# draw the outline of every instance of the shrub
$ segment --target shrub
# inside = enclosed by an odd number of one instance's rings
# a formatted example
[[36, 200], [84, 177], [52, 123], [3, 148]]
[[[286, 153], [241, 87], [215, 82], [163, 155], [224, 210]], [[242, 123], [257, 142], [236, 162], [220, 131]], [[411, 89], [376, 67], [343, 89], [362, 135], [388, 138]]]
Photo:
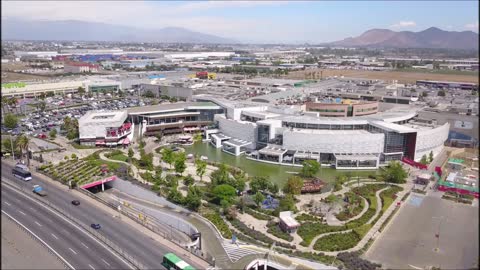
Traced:
[[232, 233], [228, 226], [218, 213], [211, 211], [213, 212], [203, 213], [202, 216], [206, 218], [214, 224], [220, 232], [224, 238], [229, 239], [233, 238], [232, 237]]
[[322, 220], [322, 219], [316, 216], [304, 213], [303, 213], [299, 215], [295, 218], [295, 219], [300, 222], [321, 222]]
[[256, 218], [257, 219], [261, 220], [265, 220], [269, 221], [272, 220], [272, 217], [258, 212], [251, 209], [247, 207], [248, 208], [244, 208], [245, 212], [250, 215]]
[[374, 270], [378, 269], [382, 267], [380, 264], [372, 263], [366, 260], [360, 258], [358, 253], [340, 252], [337, 256], [338, 259], [343, 262], [344, 265], [346, 269], [355, 269], [370, 270]]

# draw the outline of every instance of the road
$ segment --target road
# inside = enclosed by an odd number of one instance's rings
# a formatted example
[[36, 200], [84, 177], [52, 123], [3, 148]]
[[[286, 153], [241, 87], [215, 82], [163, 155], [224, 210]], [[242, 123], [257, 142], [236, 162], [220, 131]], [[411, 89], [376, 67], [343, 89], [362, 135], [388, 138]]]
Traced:
[[[45, 198], [47, 201], [63, 209], [84, 224], [99, 223], [103, 227], [99, 231], [103, 236], [122, 248], [127, 253], [141, 263], [145, 268], [152, 269], [164, 269], [161, 264], [163, 255], [173, 250], [170, 247], [162, 244], [149, 237], [142, 232], [118, 218], [113, 217], [112, 214], [84, 199], [83, 195], [69, 191], [67, 187], [58, 185], [50, 180], [47, 180], [45, 176], [32, 172], [32, 181], [24, 182], [13, 177], [11, 173], [13, 165], [2, 162], [2, 178], [7, 178], [24, 184], [26, 189], [31, 189], [33, 185], [37, 184], [42, 185], [48, 194]], [[201, 269], [206, 267], [200, 267], [187, 258], [181, 258], [197, 269]], [[72, 206], [71, 200], [80, 200], [81, 206]], [[183, 257], [178, 253], [179, 257]]]
[[20, 223], [50, 246], [54, 250], [66, 261], [67, 266], [77, 269], [124, 269], [131, 268], [122, 258], [113, 253], [92, 236], [88, 233], [37, 201], [3, 183], [2, 184], [1, 194], [2, 198], [2, 214], [9, 216], [15, 221]]

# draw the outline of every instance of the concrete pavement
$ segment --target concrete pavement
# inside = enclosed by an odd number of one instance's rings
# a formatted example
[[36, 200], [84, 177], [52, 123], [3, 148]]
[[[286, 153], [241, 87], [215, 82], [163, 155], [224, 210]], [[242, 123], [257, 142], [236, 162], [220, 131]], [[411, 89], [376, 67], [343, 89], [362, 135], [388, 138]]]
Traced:
[[61, 263], [57, 258], [46, 250], [45, 247], [23, 230], [13, 221], [3, 214], [2, 213], [1, 224], [1, 232], [2, 230], [1, 239], [1, 269], [32, 269], [36, 268], [41, 269], [66, 269], [66, 266]]
[[[2, 213], [10, 216], [21, 223], [44, 241], [61, 256], [67, 265], [77, 269], [127, 269], [132, 267], [123, 259], [111, 251], [89, 234], [38, 202], [23, 193], [19, 192], [2, 182]], [[31, 196], [36, 196], [33, 192]]]

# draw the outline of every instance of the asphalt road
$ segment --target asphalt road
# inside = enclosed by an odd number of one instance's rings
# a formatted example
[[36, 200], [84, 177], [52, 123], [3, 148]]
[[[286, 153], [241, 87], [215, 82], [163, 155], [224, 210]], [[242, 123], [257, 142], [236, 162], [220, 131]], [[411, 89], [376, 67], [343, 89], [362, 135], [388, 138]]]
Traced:
[[[12, 165], [2, 162], [2, 178], [7, 178], [24, 184], [27, 189], [32, 189], [32, 186], [36, 184], [42, 185], [48, 195], [44, 199], [60, 208], [62, 208], [81, 222], [85, 224], [99, 223], [102, 227], [99, 231], [100, 234], [124, 250], [128, 254], [141, 263], [145, 268], [152, 269], [164, 269], [161, 264], [164, 253], [173, 252], [170, 248], [161, 244], [130, 225], [114, 217], [109, 213], [82, 199], [82, 197], [72, 192], [68, 192], [66, 188], [60, 187], [55, 184], [42, 178], [46, 178], [32, 171], [32, 181], [25, 182], [13, 177], [11, 173]], [[181, 258], [197, 269], [201, 268], [190, 261], [186, 258]], [[72, 206], [71, 200], [78, 200], [82, 203], [78, 206]], [[177, 256], [181, 257], [179, 253]]]
[[2, 213], [10, 216], [22, 224], [44, 241], [62, 257], [75, 269], [126, 269], [131, 268], [122, 258], [113, 253], [93, 237], [82, 229], [79, 228], [42, 204], [30, 198], [26, 195], [2, 183], [1, 195], [2, 197]]

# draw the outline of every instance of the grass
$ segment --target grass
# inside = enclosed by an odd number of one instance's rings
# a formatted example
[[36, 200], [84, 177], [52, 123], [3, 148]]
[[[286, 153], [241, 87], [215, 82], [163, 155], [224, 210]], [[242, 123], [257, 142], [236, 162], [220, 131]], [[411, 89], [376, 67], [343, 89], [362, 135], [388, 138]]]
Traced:
[[320, 251], [336, 251], [345, 250], [354, 247], [362, 238], [354, 231], [350, 232], [344, 233], [338, 233], [325, 236], [318, 240], [314, 245], [314, 249]]
[[123, 154], [118, 154], [116, 155], [110, 156], [109, 159], [116, 160], [120, 161], [127, 162], [129, 158], [127, 158], [129, 157]]
[[93, 146], [81, 145], [77, 143], [70, 143], [74, 148], [79, 149], [97, 149], [97, 147]]

